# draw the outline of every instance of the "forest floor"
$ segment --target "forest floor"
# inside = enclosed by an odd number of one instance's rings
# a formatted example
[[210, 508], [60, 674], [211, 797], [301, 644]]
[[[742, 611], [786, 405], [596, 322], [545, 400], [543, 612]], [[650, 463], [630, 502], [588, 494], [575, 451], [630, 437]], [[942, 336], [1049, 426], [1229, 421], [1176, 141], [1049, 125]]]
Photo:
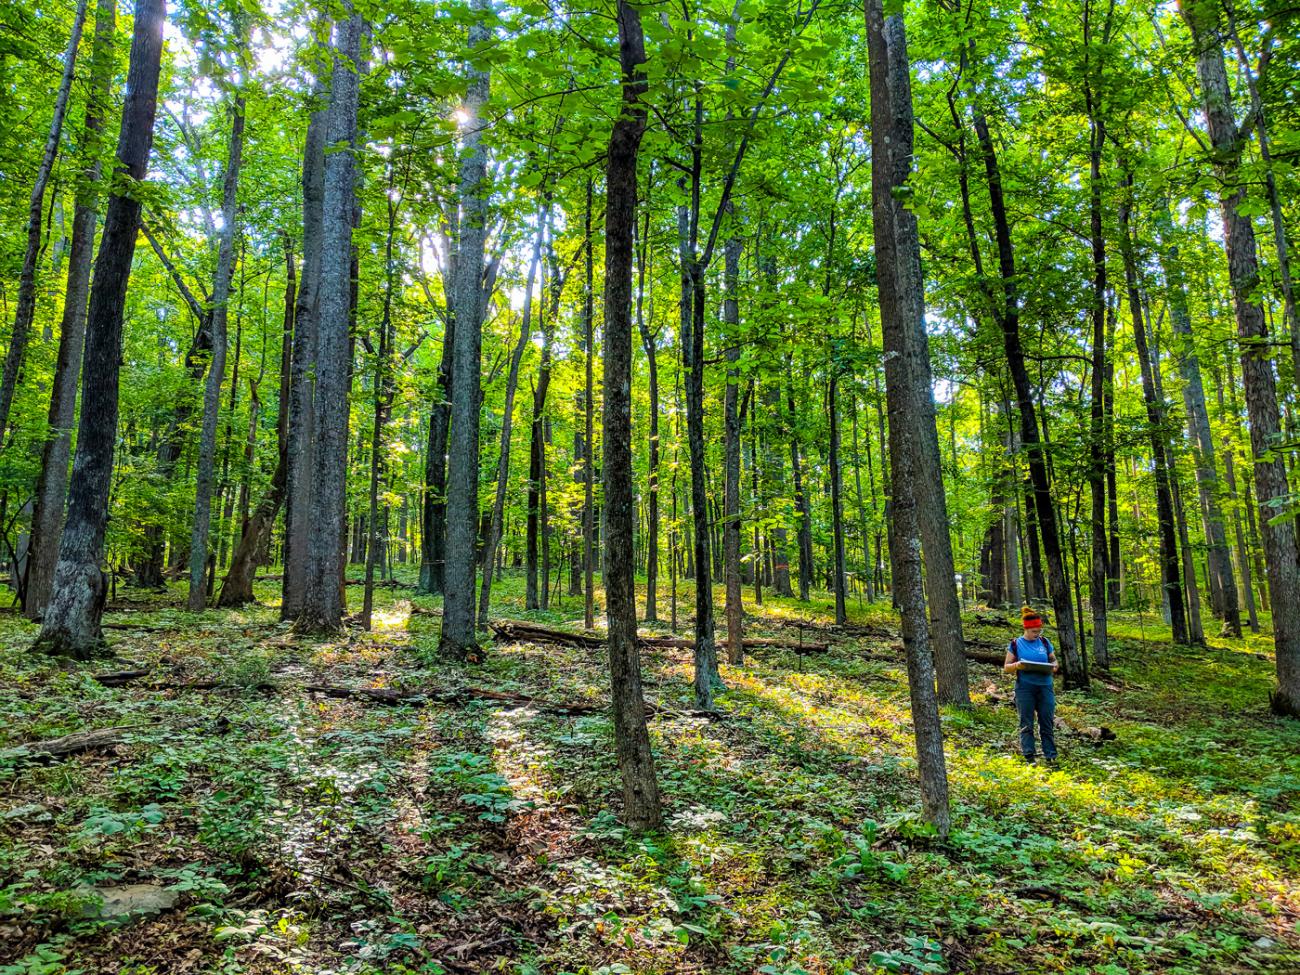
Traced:
[[[1300, 725], [1267, 715], [1272, 666], [1267, 637], [1176, 649], [1150, 618], [1122, 616], [1115, 628], [1115, 674], [1086, 693], [1060, 694], [1062, 760], [1056, 769], [1028, 766], [1018, 759], [1009, 682], [995, 666], [972, 663], [973, 710], [945, 712], [955, 831], [940, 844], [920, 821], [904, 670], [888, 607], [854, 608], [853, 619], [874, 635], [834, 639], [825, 655], [763, 650], [725, 673], [715, 721], [691, 716], [689, 651], [646, 651], [646, 695], [665, 709], [650, 721], [668, 826], [656, 836], [630, 836], [621, 823], [603, 655], [573, 648], [496, 643], [479, 666], [449, 667], [436, 661], [436, 602], [404, 588], [383, 588], [373, 631], [326, 643], [295, 639], [270, 605], [192, 615], [162, 604], [170, 597], [123, 590], [107, 617], [119, 660], [64, 667], [26, 652], [36, 629], [13, 614], [0, 620], [0, 975], [88, 973], [770, 973], [978, 972], [983, 973], [1300, 972]], [[314, 684], [438, 693], [468, 686], [590, 708], [584, 715], [489, 698], [399, 707], [308, 692]], [[108, 726], [123, 728], [123, 744], [47, 762], [11, 750], [21, 744]], [[772, 600], [750, 609], [752, 631], [797, 639], [792, 619], [829, 620], [828, 604]], [[495, 591], [498, 615], [580, 629], [579, 600], [545, 614], [524, 614], [521, 579], [507, 578]], [[130, 918], [100, 916], [127, 894], [152, 900], [153, 912]], [[970, 621], [967, 637], [1000, 646], [1012, 629]], [[119, 687], [103, 686], [93, 675], [133, 668], [151, 672]]]

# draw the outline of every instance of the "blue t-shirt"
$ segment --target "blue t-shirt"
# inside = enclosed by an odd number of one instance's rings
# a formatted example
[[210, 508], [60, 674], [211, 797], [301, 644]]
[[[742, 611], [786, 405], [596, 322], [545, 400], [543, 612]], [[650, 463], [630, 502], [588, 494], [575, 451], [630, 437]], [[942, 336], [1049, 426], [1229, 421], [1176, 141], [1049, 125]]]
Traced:
[[[1046, 638], [1031, 640], [1024, 637], [1013, 639], [1008, 650], [1016, 659], [1028, 662], [1050, 664], [1049, 654], [1055, 650]], [[1052, 685], [1053, 673], [1022, 670], [1017, 672], [1017, 680], [1031, 685], [1048, 686]]]

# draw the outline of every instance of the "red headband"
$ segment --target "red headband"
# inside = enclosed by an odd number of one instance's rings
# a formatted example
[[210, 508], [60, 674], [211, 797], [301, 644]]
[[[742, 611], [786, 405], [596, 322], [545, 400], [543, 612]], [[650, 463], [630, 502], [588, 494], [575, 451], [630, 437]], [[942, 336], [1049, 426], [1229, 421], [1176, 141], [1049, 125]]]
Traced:
[[1024, 629], [1037, 628], [1042, 628], [1043, 624], [1043, 621], [1041, 617], [1037, 615], [1030, 615], [1023, 618], [1023, 625]]

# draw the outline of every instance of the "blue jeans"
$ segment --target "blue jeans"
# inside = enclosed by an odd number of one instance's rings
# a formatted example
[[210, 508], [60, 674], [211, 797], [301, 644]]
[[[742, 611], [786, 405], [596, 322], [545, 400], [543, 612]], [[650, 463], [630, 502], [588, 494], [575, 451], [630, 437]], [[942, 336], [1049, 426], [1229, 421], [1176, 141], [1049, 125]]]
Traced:
[[1019, 720], [1020, 745], [1022, 754], [1026, 759], [1034, 758], [1036, 749], [1034, 731], [1035, 715], [1038, 722], [1044, 757], [1050, 761], [1056, 758], [1057, 752], [1054, 737], [1054, 720], [1055, 704], [1054, 689], [1052, 685], [1037, 685], [1018, 681], [1015, 690], [1015, 699]]

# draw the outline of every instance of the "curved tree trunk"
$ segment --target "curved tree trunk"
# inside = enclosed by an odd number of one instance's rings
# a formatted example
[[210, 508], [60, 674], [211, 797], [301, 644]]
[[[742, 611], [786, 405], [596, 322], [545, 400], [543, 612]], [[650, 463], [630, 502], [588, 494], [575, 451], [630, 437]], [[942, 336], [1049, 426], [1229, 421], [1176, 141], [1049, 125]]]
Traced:
[[99, 151], [102, 139], [104, 115], [108, 109], [112, 79], [116, 5], [114, 0], [98, 0], [90, 72], [90, 93], [85, 111], [83, 151], [86, 163], [77, 192], [68, 263], [68, 271], [59, 346], [48, 416], [48, 427], [35, 494], [30, 545], [23, 591], [23, 610], [28, 619], [40, 620], [50, 595], [61, 540], [79, 380], [85, 343], [87, 310], [101, 174]]

